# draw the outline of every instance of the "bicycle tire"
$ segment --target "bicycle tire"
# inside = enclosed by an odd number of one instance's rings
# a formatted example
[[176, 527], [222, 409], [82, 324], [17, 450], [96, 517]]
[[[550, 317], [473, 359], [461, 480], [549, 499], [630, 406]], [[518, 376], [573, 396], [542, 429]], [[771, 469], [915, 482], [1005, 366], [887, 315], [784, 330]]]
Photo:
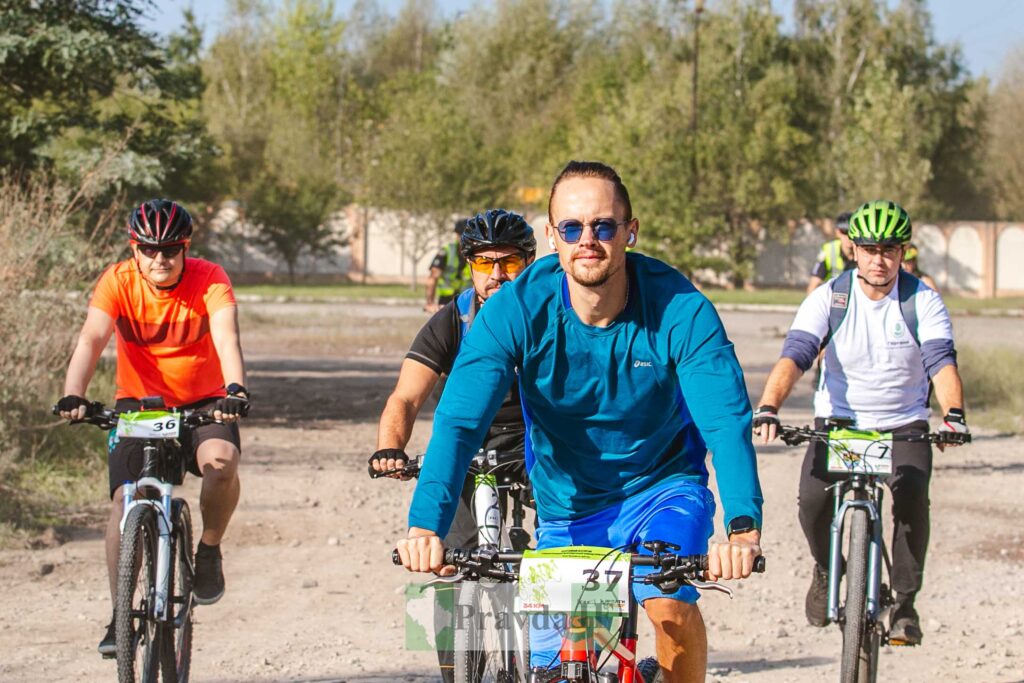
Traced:
[[161, 647], [161, 670], [164, 683], [187, 683], [190, 673], [193, 623], [192, 612], [192, 588], [194, 579], [192, 557], [192, 528], [190, 511], [186, 501], [175, 498], [175, 515], [169, 584], [171, 588], [172, 610], [172, 621], [160, 625], [162, 638]]
[[652, 657], [647, 657], [640, 661], [637, 666], [637, 672], [642, 676], [644, 683], [663, 683], [663, 677], [662, 670], [656, 658]]
[[[454, 683], [515, 683], [525, 678], [517, 672], [515, 652], [509, 658], [513, 663], [510, 671], [506, 664], [505, 634], [498, 628], [498, 618], [506, 614], [507, 610], [493, 602], [492, 594], [488, 588], [499, 584], [482, 585], [476, 581], [466, 581], [459, 585], [455, 603], [456, 625], [454, 639]], [[468, 624], [459, 624], [458, 619], [469, 616]], [[522, 667], [524, 674], [527, 667]]]
[[846, 573], [846, 598], [844, 607], [843, 639], [841, 663], [841, 683], [867, 683], [859, 678], [863, 643], [866, 632], [866, 609], [869, 536], [869, 521], [867, 509], [859, 508], [850, 509], [848, 524], [850, 529]]
[[158, 623], [151, 612], [154, 598], [158, 541], [158, 527], [154, 508], [141, 504], [130, 511], [122, 533], [118, 562], [115, 620], [118, 677], [119, 683], [156, 683], [159, 674], [160, 642], [158, 635]]

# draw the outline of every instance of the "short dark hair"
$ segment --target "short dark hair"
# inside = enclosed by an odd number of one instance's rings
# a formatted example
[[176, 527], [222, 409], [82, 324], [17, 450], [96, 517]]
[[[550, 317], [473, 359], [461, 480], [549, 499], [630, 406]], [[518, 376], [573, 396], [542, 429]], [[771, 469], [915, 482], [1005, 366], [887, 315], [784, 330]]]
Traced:
[[853, 214], [846, 210], [838, 215], [835, 220], [835, 226], [838, 231], [845, 234], [849, 232], [850, 220]]
[[553, 197], [558, 186], [563, 180], [574, 177], [595, 178], [606, 180], [613, 183], [618, 200], [622, 202], [625, 208], [625, 217], [627, 221], [632, 219], [632, 207], [628, 191], [617, 172], [612, 168], [604, 163], [593, 161], [581, 161], [571, 160], [562, 170], [556, 178], [551, 188], [548, 205], [548, 220], [552, 222], [551, 208]]

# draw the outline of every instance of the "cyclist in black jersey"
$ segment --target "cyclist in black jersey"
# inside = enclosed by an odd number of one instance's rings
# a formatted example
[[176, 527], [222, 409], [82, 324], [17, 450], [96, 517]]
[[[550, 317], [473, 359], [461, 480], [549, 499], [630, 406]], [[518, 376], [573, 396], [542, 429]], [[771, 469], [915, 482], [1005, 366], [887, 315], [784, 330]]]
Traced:
[[[435, 313], [419, 332], [403, 362], [397, 384], [389, 398], [380, 419], [376, 452], [369, 459], [370, 472], [398, 469], [409, 460], [405, 451], [417, 416], [424, 403], [442, 378], [451, 372], [463, 337], [468, 331], [479, 308], [505, 283], [515, 279], [535, 259], [536, 241], [532, 229], [521, 215], [495, 208], [468, 220], [460, 239], [460, 250], [471, 268], [472, 285]], [[507, 452], [522, 452], [525, 445], [525, 426], [520, 404], [518, 386], [514, 383], [490, 427], [481, 448]], [[475, 547], [477, 539], [477, 524], [472, 512], [473, 481], [468, 477], [454, 521], [444, 540], [446, 547]], [[451, 655], [439, 649], [439, 658], [444, 681], [452, 680]], [[517, 475], [526, 483], [525, 467]]]

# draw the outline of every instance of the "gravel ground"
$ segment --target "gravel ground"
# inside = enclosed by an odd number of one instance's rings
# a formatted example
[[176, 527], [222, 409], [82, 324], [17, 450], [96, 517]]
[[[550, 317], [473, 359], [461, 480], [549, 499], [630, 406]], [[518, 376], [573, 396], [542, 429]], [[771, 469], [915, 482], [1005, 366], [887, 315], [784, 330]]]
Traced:
[[[402, 533], [412, 484], [368, 481], [364, 463], [375, 442], [376, 418], [394, 381], [404, 348], [424, 316], [413, 306], [376, 307], [360, 304], [244, 304], [243, 333], [259, 412], [243, 429], [243, 497], [224, 543], [228, 593], [217, 606], [197, 608], [192, 681], [437, 681], [431, 653], [403, 650], [403, 588], [409, 577], [389, 564], [393, 540]], [[1024, 682], [1024, 546], [1015, 519], [1024, 513], [1024, 439], [980, 431], [973, 446], [937, 455], [932, 487], [932, 536], [925, 587], [918, 601], [926, 636], [922, 647], [884, 650], [880, 664], [881, 680]], [[815, 681], [838, 678], [839, 630], [807, 627], [801, 612], [811, 566], [796, 518], [796, 490], [801, 451], [774, 445], [759, 449], [760, 473], [766, 498], [764, 549], [769, 573], [737, 585], [734, 599], [709, 594], [701, 603], [709, 628], [711, 681], [766, 683]], [[115, 663], [101, 660], [94, 650], [109, 615], [101, 530], [97, 525], [61, 528], [37, 549], [0, 551], [0, 681], [114, 680]], [[758, 395], [791, 317], [786, 313], [725, 313], [724, 317], [746, 371], [750, 392]], [[956, 320], [960, 337], [977, 346], [1024, 338], [1024, 320], [963, 318]], [[808, 420], [810, 388], [805, 380], [788, 404], [785, 421], [802, 424]], [[411, 450], [424, 449], [430, 430], [429, 409], [417, 425]], [[192, 478], [181, 489], [198, 514], [198, 485]], [[651, 642], [643, 629], [641, 654], [650, 654]]]

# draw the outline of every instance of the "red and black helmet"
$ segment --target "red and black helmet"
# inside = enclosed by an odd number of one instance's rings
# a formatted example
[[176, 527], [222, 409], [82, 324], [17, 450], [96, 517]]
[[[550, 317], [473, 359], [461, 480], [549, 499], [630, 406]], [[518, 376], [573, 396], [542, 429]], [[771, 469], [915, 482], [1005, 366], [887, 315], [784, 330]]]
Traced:
[[131, 210], [128, 221], [128, 230], [131, 241], [142, 245], [157, 246], [180, 244], [189, 241], [193, 228], [192, 217], [183, 206], [167, 199], [152, 199]]

